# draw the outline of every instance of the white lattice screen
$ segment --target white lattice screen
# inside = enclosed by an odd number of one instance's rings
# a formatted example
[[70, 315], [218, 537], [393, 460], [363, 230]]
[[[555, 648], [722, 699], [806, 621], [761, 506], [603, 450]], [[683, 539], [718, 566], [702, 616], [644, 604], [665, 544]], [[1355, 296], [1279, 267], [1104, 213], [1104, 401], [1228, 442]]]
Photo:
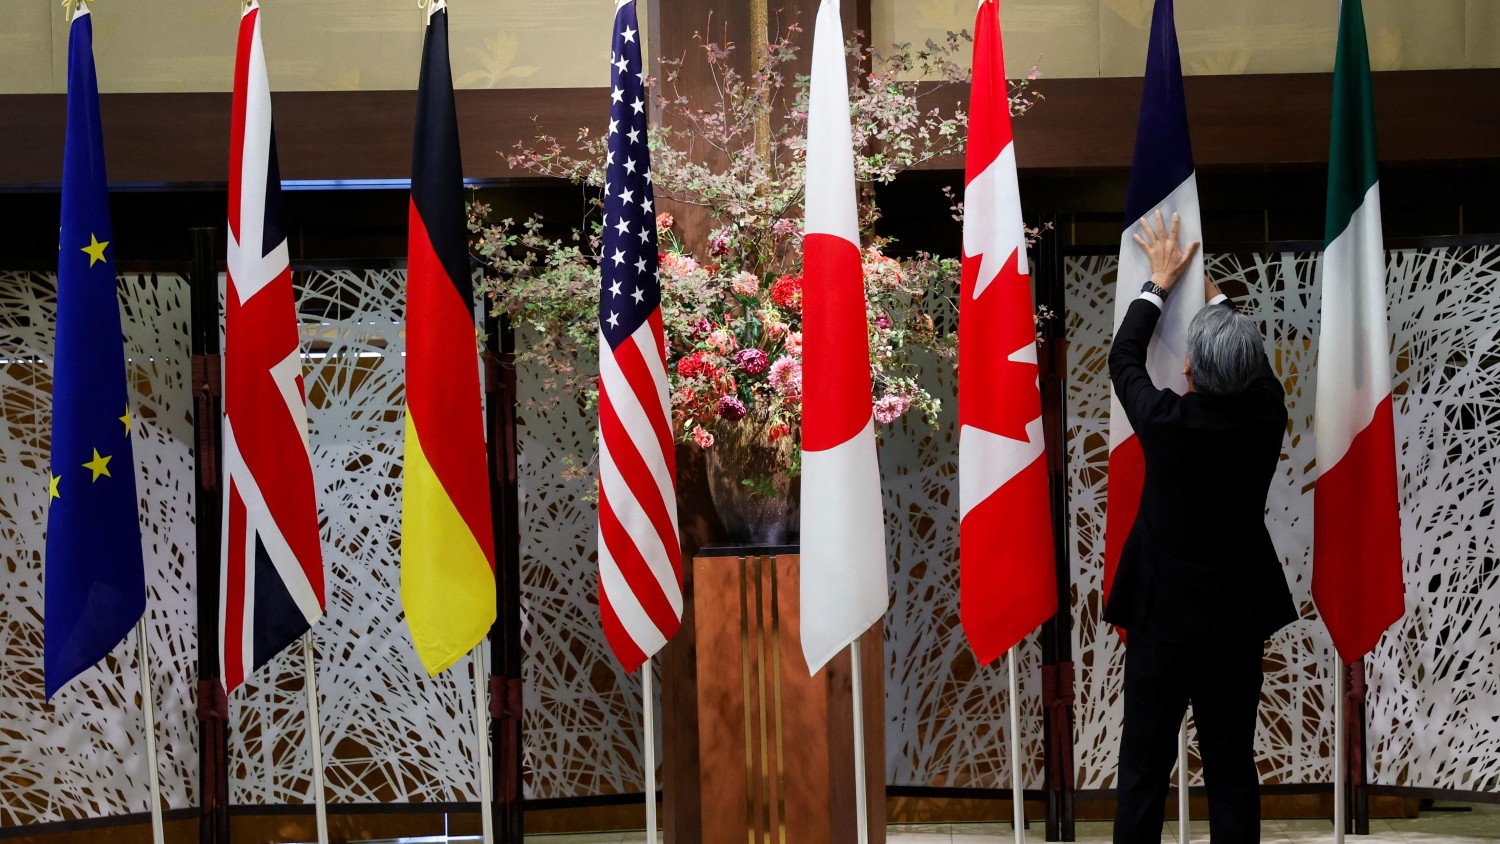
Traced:
[[[429, 678], [415, 655], [399, 599], [400, 484], [404, 427], [404, 270], [299, 272], [296, 277], [309, 406], [311, 445], [327, 579], [327, 613], [314, 630], [328, 801], [342, 803], [477, 800], [477, 752], [470, 656], [436, 678]], [[293, 647], [255, 674], [230, 698], [230, 803], [265, 805], [310, 802], [312, 785], [306, 726], [301, 653]]]
[[[1389, 263], [1409, 610], [1370, 660], [1370, 751], [1375, 782], [1442, 788], [1496, 790], [1500, 769], [1495, 632], [1500, 600], [1496, 480], [1500, 448], [1500, 250], [1490, 246], [1393, 252]], [[316, 640], [330, 799], [338, 802], [472, 800], [476, 795], [469, 663], [430, 681], [416, 664], [398, 607], [402, 274], [395, 271], [299, 273], [314, 451], [329, 579], [329, 614]], [[143, 811], [145, 775], [132, 642], [46, 705], [41, 699], [41, 571], [55, 278], [41, 273], [0, 273], [0, 539], [5, 549], [0, 601], [0, 766], [17, 773], [0, 802], [0, 825]], [[640, 789], [639, 684], [610, 659], [597, 623], [591, 486], [565, 456], [591, 453], [592, 421], [534, 374], [523, 372], [521, 430], [528, 797], [565, 797]], [[886, 629], [888, 778], [897, 784], [1005, 787], [1006, 702], [1004, 666], [974, 667], [957, 622], [955, 443], [951, 401], [937, 433], [906, 421], [888, 431], [881, 452], [895, 591]], [[179, 276], [121, 279], [126, 331], [137, 393], [138, 443], [164, 787], [173, 808], [196, 804], [195, 629], [192, 424], [187, 375], [187, 285]], [[1317, 304], [1314, 254], [1212, 255], [1209, 268], [1265, 326], [1290, 397], [1292, 428], [1270, 502], [1272, 530], [1305, 617], [1274, 641], [1258, 748], [1267, 783], [1326, 782], [1331, 653], [1307, 597], [1312, 471], [1311, 410]], [[1076, 741], [1080, 788], [1110, 787], [1119, 725], [1120, 648], [1098, 623], [1107, 410], [1104, 358], [1112, 323], [1113, 258], [1075, 258], [1067, 263], [1069, 326], [1069, 448], [1076, 660], [1079, 671]], [[243, 804], [302, 803], [310, 790], [299, 662], [289, 653], [234, 697], [231, 801]], [[1039, 649], [1031, 641], [1022, 651], [1022, 709], [1028, 788], [1041, 784]], [[934, 387], [952, 379], [933, 367]]]
[[[886, 617], [886, 747], [888, 782], [900, 785], [997, 788], [1010, 786], [1008, 677], [1004, 658], [984, 667], [977, 667], [960, 625], [958, 601], [957, 414], [956, 375], [950, 364], [926, 368], [923, 381], [933, 395], [944, 397], [939, 429], [931, 430], [919, 419], [904, 418], [883, 432], [880, 455], [893, 589], [892, 606]], [[1042, 743], [1041, 650], [1033, 633], [1018, 650], [1025, 788], [1041, 788], [1043, 772]]]
[[[1387, 283], [1396, 377], [1394, 401], [1402, 488], [1402, 527], [1408, 614], [1369, 657], [1369, 746], [1373, 781], [1385, 784], [1490, 791], [1500, 788], [1500, 739], [1495, 628], [1500, 612], [1500, 525], [1495, 512], [1500, 471], [1500, 248], [1488, 246], [1390, 252]], [[1329, 782], [1333, 680], [1330, 642], [1314, 615], [1310, 597], [1311, 493], [1315, 470], [1312, 418], [1318, 302], [1316, 253], [1210, 255], [1207, 270], [1265, 330], [1276, 370], [1287, 387], [1292, 426], [1268, 501], [1268, 522], [1303, 617], [1271, 642], [1256, 750], [1267, 783]], [[1105, 353], [1112, 330], [1114, 257], [1069, 259], [1066, 276], [1069, 316], [1069, 462], [1074, 554], [1074, 648], [1080, 676], [1075, 736], [1080, 788], [1111, 788], [1120, 725], [1121, 645], [1100, 623], [1108, 401]]]
[[[0, 405], [5, 423], [0, 432], [0, 589], [0, 772], [0, 827], [147, 811], [149, 796], [134, 633], [98, 665], [84, 672], [47, 703], [43, 694], [42, 561], [45, 537], [51, 410], [51, 360], [56, 312], [56, 274], [0, 272]], [[119, 279], [136, 437], [134, 445], [147, 580], [152, 676], [164, 798], [173, 809], [196, 805], [198, 779], [196, 697], [196, 603], [193, 553], [195, 538], [191, 407], [188, 378], [188, 286], [182, 277], [124, 275]]]

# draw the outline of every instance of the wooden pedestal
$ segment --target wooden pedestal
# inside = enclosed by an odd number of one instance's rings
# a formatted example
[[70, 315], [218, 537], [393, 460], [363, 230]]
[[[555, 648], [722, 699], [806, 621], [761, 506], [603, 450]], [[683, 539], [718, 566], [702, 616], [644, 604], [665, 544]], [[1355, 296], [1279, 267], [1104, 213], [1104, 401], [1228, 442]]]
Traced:
[[[796, 547], [707, 548], [685, 569], [684, 625], [663, 652], [663, 783], [666, 841], [670, 844], [852, 844], [856, 841], [851, 672], [848, 650], [810, 678], [799, 640], [799, 560]], [[867, 793], [872, 844], [885, 842], [885, 786], [882, 631], [878, 624], [861, 637]]]

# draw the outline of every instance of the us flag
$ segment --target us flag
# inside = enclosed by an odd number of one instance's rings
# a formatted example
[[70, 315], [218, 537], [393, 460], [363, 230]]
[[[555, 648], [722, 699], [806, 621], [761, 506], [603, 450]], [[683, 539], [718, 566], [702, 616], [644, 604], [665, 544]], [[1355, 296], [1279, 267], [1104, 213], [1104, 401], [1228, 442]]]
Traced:
[[647, 117], [641, 42], [633, 0], [618, 1], [613, 33], [611, 104], [608, 130], [600, 302], [600, 513], [598, 549], [601, 617], [605, 635], [616, 657], [631, 672], [663, 646], [679, 627], [683, 607], [676, 503], [674, 445], [669, 411], [656, 234], [647, 135]]
[[265, 60], [261, 44], [259, 6], [254, 1], [242, 12], [234, 84], [231, 142], [223, 401], [224, 485], [223, 564], [220, 593], [220, 656], [225, 690], [232, 691], [252, 672], [306, 632], [324, 612], [325, 596], [318, 519], [308, 441], [308, 421], [288, 247], [281, 216], [281, 195]]

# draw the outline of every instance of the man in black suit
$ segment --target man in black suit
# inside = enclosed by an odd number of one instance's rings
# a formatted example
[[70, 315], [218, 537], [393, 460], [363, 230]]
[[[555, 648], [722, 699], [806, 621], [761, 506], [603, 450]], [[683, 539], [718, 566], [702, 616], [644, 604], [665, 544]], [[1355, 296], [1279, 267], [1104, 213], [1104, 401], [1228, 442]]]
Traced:
[[1272, 371], [1258, 329], [1205, 278], [1206, 305], [1191, 322], [1184, 373], [1190, 382], [1186, 396], [1154, 386], [1147, 369], [1147, 349], [1165, 300], [1191, 262], [1199, 243], [1181, 251], [1175, 213], [1169, 234], [1159, 211], [1154, 221], [1144, 220], [1136, 241], [1149, 256], [1153, 274], [1119, 326], [1108, 361], [1115, 393], [1143, 448], [1146, 467], [1140, 508], [1121, 554], [1103, 619], [1127, 632], [1124, 689], [1124, 720], [1119, 762], [1115, 844], [1159, 843], [1179, 727], [1189, 702], [1193, 708], [1209, 801], [1211, 835], [1214, 844], [1260, 842], [1259, 777], [1253, 754], [1265, 640], [1298, 616], [1264, 521], [1265, 499], [1279, 460], [1288, 417], [1282, 385]]

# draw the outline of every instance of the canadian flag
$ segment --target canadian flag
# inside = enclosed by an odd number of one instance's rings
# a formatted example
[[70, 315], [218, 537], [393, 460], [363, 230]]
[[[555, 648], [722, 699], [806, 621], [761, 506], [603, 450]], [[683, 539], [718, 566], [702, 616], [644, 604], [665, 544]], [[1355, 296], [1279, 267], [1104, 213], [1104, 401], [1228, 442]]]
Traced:
[[959, 334], [960, 508], [960, 616], [966, 635], [981, 665], [997, 659], [1057, 611], [1057, 596], [1048, 478], [1044, 449], [1035, 325], [1000, 27], [998, 0], [983, 0], [977, 12], [967, 148]]

